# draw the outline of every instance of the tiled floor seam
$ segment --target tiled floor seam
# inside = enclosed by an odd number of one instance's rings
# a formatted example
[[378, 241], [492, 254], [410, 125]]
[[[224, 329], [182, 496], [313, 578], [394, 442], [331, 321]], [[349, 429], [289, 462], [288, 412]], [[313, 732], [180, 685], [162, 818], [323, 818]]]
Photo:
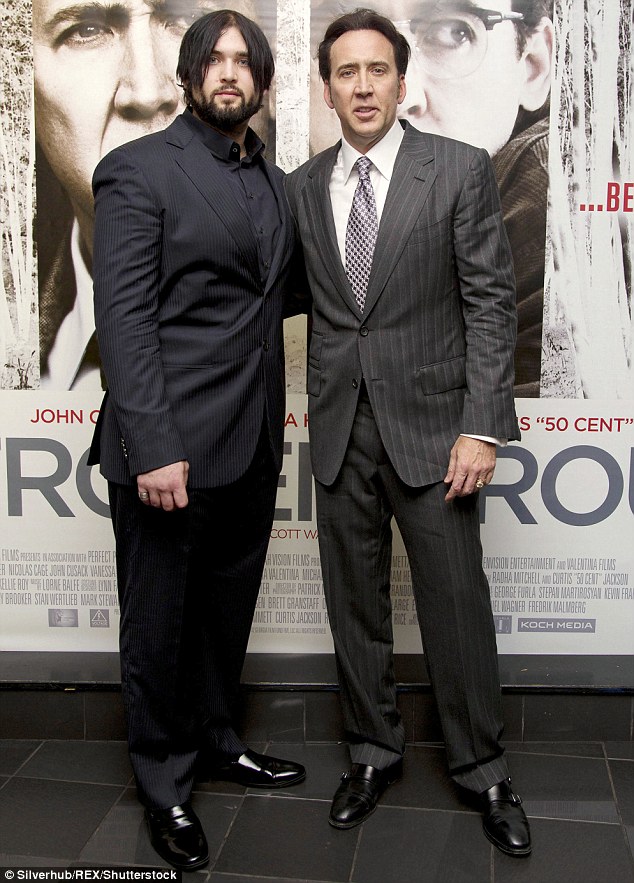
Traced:
[[245, 800], [248, 795], [248, 791], [241, 795], [234, 795], [238, 802], [232, 819], [228, 827], [212, 861], [210, 855], [209, 874], [213, 871], [217, 864], [234, 826], [237, 818], [244, 804]]

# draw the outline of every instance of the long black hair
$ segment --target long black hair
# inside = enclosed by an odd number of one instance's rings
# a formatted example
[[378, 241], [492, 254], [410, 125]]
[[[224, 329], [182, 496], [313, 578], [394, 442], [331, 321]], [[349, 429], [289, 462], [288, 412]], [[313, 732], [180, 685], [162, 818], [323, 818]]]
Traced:
[[247, 47], [250, 69], [256, 93], [260, 96], [269, 89], [274, 72], [274, 60], [268, 41], [259, 26], [242, 14], [232, 10], [222, 10], [212, 12], [196, 20], [186, 31], [181, 44], [176, 74], [183, 88], [186, 104], [191, 104], [192, 89], [201, 89], [209, 66], [209, 60], [218, 41], [224, 32], [233, 27], [237, 28], [243, 37]]

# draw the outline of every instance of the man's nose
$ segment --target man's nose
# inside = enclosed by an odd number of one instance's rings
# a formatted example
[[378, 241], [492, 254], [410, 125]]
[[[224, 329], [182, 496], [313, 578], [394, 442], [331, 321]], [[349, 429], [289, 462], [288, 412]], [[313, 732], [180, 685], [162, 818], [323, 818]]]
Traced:
[[222, 61], [220, 72], [220, 79], [224, 82], [235, 82], [237, 79], [237, 66], [233, 59], [227, 58]]
[[361, 72], [358, 79], [356, 84], [355, 91], [357, 95], [364, 96], [372, 93], [373, 89], [372, 81], [365, 72]]
[[115, 105], [117, 112], [129, 119], [149, 119], [157, 115], [167, 116], [177, 111], [181, 95], [175, 80], [175, 73], [177, 54], [173, 47], [160, 38], [160, 34], [153, 34], [150, 28], [131, 28], [126, 40], [118, 86], [115, 96]]
[[420, 120], [427, 111], [428, 100], [425, 88], [426, 74], [417, 58], [417, 53], [413, 50], [407, 72], [406, 79], [407, 90], [405, 99], [399, 107], [398, 114], [399, 118], [410, 119], [416, 126], [416, 120]]

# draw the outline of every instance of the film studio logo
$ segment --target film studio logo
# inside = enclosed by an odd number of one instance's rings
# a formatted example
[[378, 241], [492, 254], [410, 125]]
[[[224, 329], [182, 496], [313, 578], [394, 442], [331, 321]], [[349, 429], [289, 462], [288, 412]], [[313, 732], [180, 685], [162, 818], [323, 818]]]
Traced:
[[512, 616], [508, 615], [494, 615], [495, 630], [497, 634], [510, 634], [512, 631]]
[[[48, 625], [52, 628], [79, 628], [79, 613], [78, 609], [72, 609], [48, 608]], [[89, 609], [89, 622], [91, 628], [110, 628], [110, 611], [107, 608]]]
[[518, 632], [545, 632], [568, 633], [596, 633], [596, 619], [562, 618], [536, 617], [534, 618], [519, 618], [517, 626]]
[[70, 609], [48, 608], [48, 625], [52, 628], [77, 628], [79, 624], [78, 621], [78, 609]]
[[90, 628], [110, 628], [109, 609], [105, 609], [90, 609]]

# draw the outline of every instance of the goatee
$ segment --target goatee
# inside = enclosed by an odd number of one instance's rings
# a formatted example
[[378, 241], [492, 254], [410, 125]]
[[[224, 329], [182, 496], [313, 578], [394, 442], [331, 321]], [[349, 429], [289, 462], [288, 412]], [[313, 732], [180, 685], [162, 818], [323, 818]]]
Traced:
[[261, 106], [261, 99], [255, 95], [248, 103], [240, 92], [241, 103], [237, 106], [219, 106], [214, 103], [214, 96], [209, 100], [203, 97], [196, 98], [192, 97], [191, 106], [196, 115], [204, 122], [210, 126], [222, 132], [230, 132], [244, 123], [249, 121], [251, 117], [257, 113]]

